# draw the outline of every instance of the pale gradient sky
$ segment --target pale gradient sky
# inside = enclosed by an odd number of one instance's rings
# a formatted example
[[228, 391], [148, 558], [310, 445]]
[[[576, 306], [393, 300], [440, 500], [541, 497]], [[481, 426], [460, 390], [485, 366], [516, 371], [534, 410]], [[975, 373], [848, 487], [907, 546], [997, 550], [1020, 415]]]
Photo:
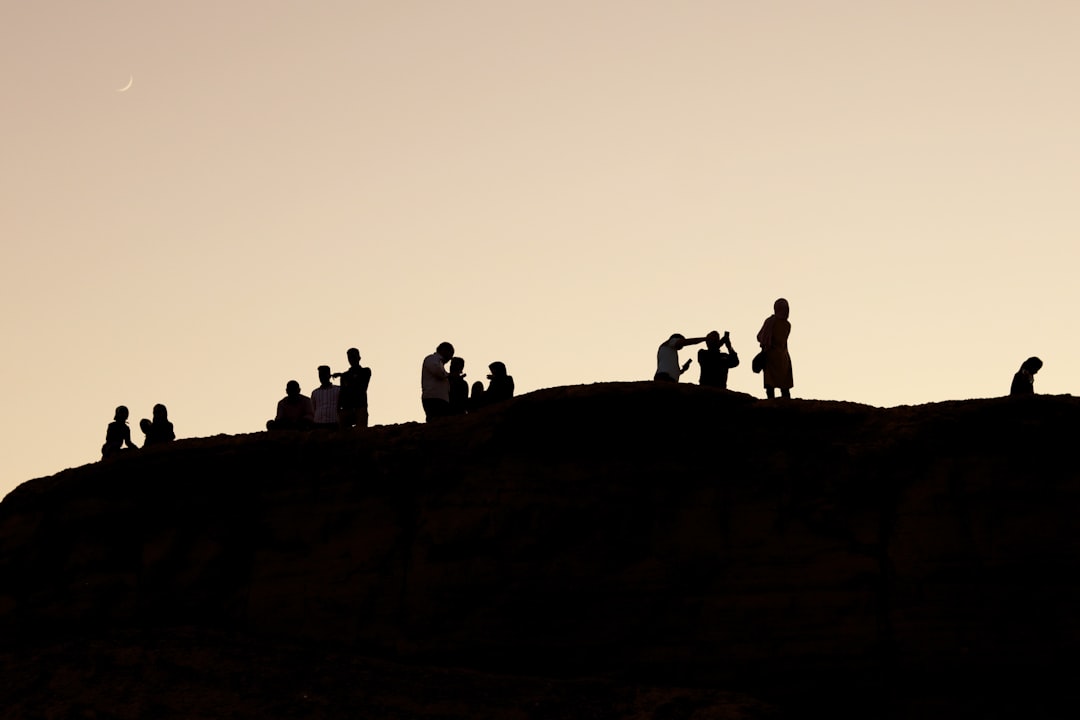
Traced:
[[373, 425], [421, 420], [419, 363], [442, 339], [455, 343], [471, 380], [484, 378], [489, 361], [504, 360], [522, 393], [544, 387], [652, 377], [656, 346], [670, 334], [729, 330], [745, 364], [731, 373], [731, 388], [761, 396], [761, 378], [748, 370], [756, 332], [779, 295], [790, 299], [796, 397], [847, 400], [885, 406], [1003, 395], [1021, 361], [1034, 353], [1047, 363], [1035, 382], [1038, 393], [1071, 393], [1078, 380], [1080, 341], [1073, 333], [1080, 205], [1074, 197], [1080, 175], [1080, 3], [1073, 0], [714, 0], [142, 1], [2, 0], [0, 15], [0, 206], [3, 375], [11, 392], [1, 425], [0, 496], [25, 480], [96, 461], [116, 404], [131, 408], [133, 438], [155, 402], [165, 403], [181, 438], [260, 431], [292, 378], [311, 391], [319, 363], [343, 370], [347, 347], [357, 346], [373, 372], [369, 403]]

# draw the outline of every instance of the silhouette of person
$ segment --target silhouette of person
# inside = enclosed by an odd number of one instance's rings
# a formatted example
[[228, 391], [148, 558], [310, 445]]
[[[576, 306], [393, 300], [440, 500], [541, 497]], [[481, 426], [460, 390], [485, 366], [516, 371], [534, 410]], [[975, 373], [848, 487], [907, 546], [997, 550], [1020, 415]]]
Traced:
[[367, 428], [369, 419], [368, 410], [367, 392], [371, 377], [371, 370], [360, 365], [361, 356], [358, 349], [351, 348], [347, 350], [347, 358], [350, 366], [344, 373], [335, 373], [330, 377], [340, 377], [341, 383], [338, 399], [339, 406], [339, 421], [341, 428], [349, 428], [355, 426], [361, 428]]
[[489, 364], [490, 375], [488, 375], [489, 383], [487, 388], [483, 395], [483, 405], [491, 405], [512, 398], [514, 394], [514, 382], [513, 377], [508, 375], [505, 364], [498, 360]]
[[[699, 385], [726, 389], [729, 369], [737, 367], [740, 362], [737, 354], [732, 347], [729, 334], [726, 330], [722, 338], [715, 329], [706, 335], [706, 348], [700, 349], [697, 355], [700, 370]], [[726, 347], [728, 352], [722, 352], [721, 347]]]
[[340, 387], [331, 383], [331, 370], [329, 366], [321, 365], [317, 369], [320, 386], [312, 391], [311, 399], [314, 411], [314, 426], [319, 429], [336, 429], [339, 425]]
[[657, 369], [653, 380], [668, 382], [678, 382], [681, 375], [687, 371], [693, 361], [689, 359], [680, 367], [679, 363], [678, 351], [686, 346], [700, 343], [706, 341], [705, 337], [687, 339], [679, 333], [671, 334], [669, 339], [660, 344], [657, 353]]
[[453, 359], [455, 350], [450, 342], [442, 342], [437, 347], [435, 352], [425, 358], [422, 364], [421, 386], [422, 392], [421, 397], [427, 423], [450, 415], [450, 389], [449, 374], [444, 366]]
[[125, 444], [128, 449], [139, 449], [131, 442], [130, 431], [127, 421], [130, 412], [126, 406], [118, 406], [115, 411], [114, 420], [108, 425], [105, 442], [102, 447], [102, 460], [123, 451]]
[[450, 414], [455, 415], [466, 414], [469, 408], [469, 386], [464, 371], [464, 358], [454, 356], [450, 361], [449, 378], [449, 394]]
[[278, 402], [276, 415], [274, 419], [267, 422], [267, 430], [306, 430], [313, 428], [314, 418], [314, 410], [310, 398], [301, 394], [300, 384], [294, 380], [289, 380], [286, 386], [286, 396]]
[[792, 364], [788, 349], [788, 339], [791, 329], [789, 319], [789, 302], [782, 298], [775, 300], [773, 314], [765, 320], [756, 338], [765, 354], [764, 374], [763, 381], [767, 397], [772, 400], [778, 387], [783, 398], [790, 398], [790, 391], [793, 386]]
[[140, 427], [145, 435], [144, 447], [157, 444], [162, 444], [175, 440], [175, 435], [173, 425], [168, 419], [166, 406], [159, 404], [154, 405], [152, 412], [152, 421], [146, 419], [140, 420]]
[[482, 381], [475, 381], [471, 386], [471, 392], [469, 402], [470, 411], [474, 411], [479, 409], [485, 404], [485, 389]]
[[1025, 395], [1035, 395], [1033, 386], [1034, 376], [1041, 368], [1044, 365], [1040, 358], [1033, 356], [1024, 361], [1020, 367], [1019, 371], [1014, 375], [1011, 385], [1010, 392], [1010, 396]]

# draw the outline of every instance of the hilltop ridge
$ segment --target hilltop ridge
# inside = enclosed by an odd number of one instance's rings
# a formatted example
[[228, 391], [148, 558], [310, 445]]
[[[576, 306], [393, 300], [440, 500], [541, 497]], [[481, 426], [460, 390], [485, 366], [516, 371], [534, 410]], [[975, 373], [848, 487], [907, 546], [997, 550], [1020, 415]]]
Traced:
[[[554, 689], [606, 716], [664, 716], [660, 709], [695, 687], [694, 703], [724, 717], [768, 716], [828, 705], [834, 714], [868, 717], [904, 708], [923, 717], [1053, 700], [1051, 677], [1075, 664], [1080, 538], [1072, 528], [1080, 487], [1072, 440], [1080, 417], [1080, 400], [1067, 396], [973, 400], [886, 409], [826, 400], [760, 401], [739, 393], [660, 383], [609, 383], [538, 391], [473, 415], [441, 423], [375, 427], [361, 433], [263, 433], [184, 440], [22, 484], [0, 503], [0, 632], [7, 662], [49, 673], [48, 660], [78, 637], [107, 656], [154, 639], [175, 651], [177, 639], [214, 648], [214, 666], [228, 646], [260, 657], [338, 657], [342, 666], [381, 680], [368, 689], [373, 697], [397, 680], [422, 693], [417, 667], [470, 674], [477, 694], [455, 696], [457, 711], [409, 706], [413, 717], [514, 716], [484, 694], [509, 677], [525, 684], [549, 677]], [[651, 712], [625, 698], [632, 687], [664, 688]], [[37, 686], [29, 678], [0, 703], [30, 701]], [[519, 717], [578, 717], [563, 705]], [[149, 670], [113, 667], [136, 686]], [[328, 699], [318, 718], [348, 714]], [[989, 682], [996, 685], [994, 702], [977, 692]]]

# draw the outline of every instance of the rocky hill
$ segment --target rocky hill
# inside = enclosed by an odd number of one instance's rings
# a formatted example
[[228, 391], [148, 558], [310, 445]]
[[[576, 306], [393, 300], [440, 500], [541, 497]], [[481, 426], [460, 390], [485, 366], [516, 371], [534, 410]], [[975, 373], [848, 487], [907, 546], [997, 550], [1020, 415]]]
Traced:
[[1078, 698], [1071, 679], [1080, 647], [1080, 473], [1074, 456], [1080, 401], [1069, 396], [991, 399], [883, 409], [835, 401], [769, 401], [687, 385], [613, 383], [539, 391], [453, 422], [376, 427], [360, 433], [265, 433], [178, 441], [22, 484], [0, 503], [0, 717], [144, 717], [689, 718], [800, 717], [825, 710], [834, 717], [1045, 717]]

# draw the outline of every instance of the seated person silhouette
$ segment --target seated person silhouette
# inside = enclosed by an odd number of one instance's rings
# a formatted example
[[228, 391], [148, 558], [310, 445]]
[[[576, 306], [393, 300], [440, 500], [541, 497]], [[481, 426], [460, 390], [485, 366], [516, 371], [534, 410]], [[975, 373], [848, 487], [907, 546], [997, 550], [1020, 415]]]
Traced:
[[706, 338], [702, 337], [687, 339], [682, 334], [676, 333], [659, 346], [657, 353], [657, 369], [653, 380], [667, 382], [678, 382], [681, 375], [687, 371], [693, 360], [688, 359], [681, 367], [679, 363], [678, 351], [685, 346], [704, 342]]
[[484, 395], [484, 405], [490, 405], [510, 399], [514, 396], [514, 382], [513, 377], [508, 375], [505, 364], [498, 360], [489, 364], [490, 375], [488, 375], [489, 383]]
[[267, 422], [267, 430], [304, 430], [311, 429], [314, 424], [314, 410], [310, 398], [301, 394], [300, 384], [294, 380], [290, 380], [286, 386], [286, 395], [278, 404], [275, 418]]
[[1036, 357], [1030, 357], [1022, 363], [1019, 370], [1014, 376], [1011, 385], [1010, 392], [1010, 396], [1025, 395], [1034, 395], [1033, 383], [1035, 374], [1040, 370], [1043, 364], [1040, 358]]
[[131, 442], [130, 429], [127, 423], [129, 412], [127, 406], [118, 406], [115, 411], [114, 421], [109, 424], [107, 428], [106, 440], [102, 447], [102, 459], [121, 453], [125, 446], [130, 449], [139, 449]]
[[484, 397], [485, 389], [482, 381], [475, 381], [471, 386], [471, 392], [469, 402], [469, 411], [472, 412], [478, 410], [484, 405], [485, 399]]
[[152, 413], [153, 421], [145, 419], [140, 421], [140, 427], [145, 435], [144, 447], [165, 443], [175, 440], [175, 435], [172, 423], [168, 419], [166, 406], [159, 403], [154, 406]]
[[[722, 337], [714, 330], [707, 334], [705, 340], [706, 348], [699, 350], [697, 355], [700, 372], [699, 385], [726, 389], [729, 369], [737, 367], [740, 363], [737, 353], [733, 350], [727, 330]], [[722, 352], [721, 347], [726, 347], [728, 352]]]
[[469, 408], [469, 386], [465, 378], [463, 358], [455, 356], [449, 362], [449, 393], [450, 415], [456, 415], [466, 414]]

